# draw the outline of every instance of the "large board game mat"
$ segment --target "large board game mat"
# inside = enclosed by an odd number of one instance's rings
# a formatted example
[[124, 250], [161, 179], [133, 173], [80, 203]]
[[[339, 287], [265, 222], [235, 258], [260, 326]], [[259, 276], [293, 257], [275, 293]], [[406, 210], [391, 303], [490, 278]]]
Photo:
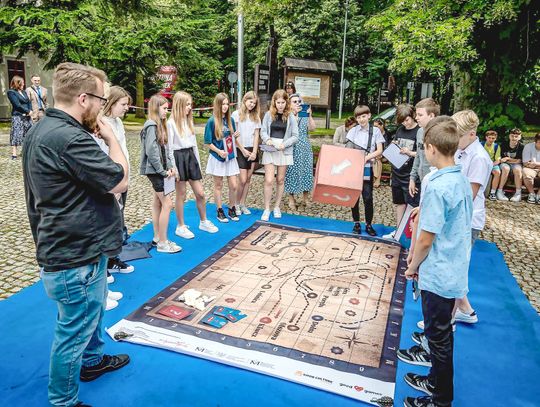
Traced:
[[[336, 232], [319, 231], [262, 222], [256, 223], [107, 331], [115, 339], [172, 350], [289, 380], [377, 405], [390, 404], [394, 394], [396, 367], [406, 282], [403, 274], [406, 262], [405, 252], [397, 242]], [[188, 290], [196, 290], [212, 300], [203, 311], [186, 306], [184, 295]]]

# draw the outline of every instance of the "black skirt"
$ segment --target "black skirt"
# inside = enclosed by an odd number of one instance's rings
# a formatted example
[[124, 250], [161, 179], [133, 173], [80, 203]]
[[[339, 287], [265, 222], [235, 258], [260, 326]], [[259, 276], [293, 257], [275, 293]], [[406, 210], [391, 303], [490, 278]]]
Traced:
[[[237, 159], [238, 165], [240, 169], [250, 170], [257, 162], [257, 158], [253, 161], [248, 160], [237, 147]], [[253, 152], [253, 147], [245, 147], [245, 149], [251, 152]]]
[[188, 149], [174, 150], [174, 157], [176, 162], [176, 166], [178, 171], [179, 179], [181, 181], [198, 180], [202, 180], [202, 175], [199, 163], [194, 153], [193, 148], [186, 148]]
[[164, 192], [164, 177], [159, 174], [148, 174], [146, 175], [150, 181], [155, 192]]

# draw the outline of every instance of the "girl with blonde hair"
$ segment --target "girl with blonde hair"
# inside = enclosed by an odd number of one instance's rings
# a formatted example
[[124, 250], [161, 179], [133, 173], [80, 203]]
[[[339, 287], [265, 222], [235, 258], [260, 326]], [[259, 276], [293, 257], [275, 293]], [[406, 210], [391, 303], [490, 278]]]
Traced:
[[173, 205], [171, 198], [164, 194], [164, 178], [175, 176], [175, 171], [168, 152], [167, 114], [168, 100], [160, 95], [155, 95], [150, 98], [148, 105], [148, 119], [145, 123], [140, 135], [142, 144], [140, 173], [148, 177], [154, 190], [154, 196], [152, 210], [152, 215], [154, 234], [153, 244], [157, 245], [157, 252], [174, 253], [181, 251], [181, 247], [167, 238], [167, 231], [170, 215]]
[[[239, 135], [236, 131], [235, 123], [231, 119], [228, 96], [224, 93], [220, 93], [215, 96], [213, 104], [213, 114], [208, 121], [205, 128], [204, 139], [205, 146], [209, 149], [210, 154], [207, 162], [206, 173], [213, 175], [214, 183], [214, 197], [217, 208], [217, 218], [221, 223], [226, 223], [230, 220], [237, 221], [240, 219], [236, 213], [236, 206], [239, 168], [236, 158], [235, 138]], [[222, 207], [222, 199], [223, 177], [228, 177], [229, 199], [228, 218]]]
[[[102, 120], [110, 125], [116, 138], [127, 161], [128, 179], [130, 170], [129, 157], [126, 140], [125, 130], [122, 119], [127, 112], [132, 101], [130, 94], [120, 86], [112, 86], [108, 88], [108, 94], [107, 101], [102, 111]], [[130, 265], [119, 258], [119, 256], [109, 258], [107, 266], [107, 279], [108, 283], [114, 283], [114, 277], [110, 274], [115, 273], [127, 274], [134, 271], [134, 266]], [[127, 190], [123, 193], [115, 195], [120, 207], [124, 243], [126, 243], [128, 236], [127, 230], [124, 219], [124, 213], [127, 197]], [[122, 298], [122, 294], [118, 292], [108, 291], [106, 310], [116, 307], [118, 300]], [[108, 147], [103, 143], [99, 143], [102, 148], [108, 155]]]
[[265, 208], [260, 220], [268, 221], [270, 216], [270, 205], [275, 177], [276, 166], [277, 168], [276, 193], [275, 203], [273, 214], [274, 218], [281, 218], [280, 204], [284, 191], [285, 174], [288, 166], [293, 164], [293, 147], [298, 141], [298, 123], [292, 111], [288, 93], [284, 90], [277, 90], [273, 94], [269, 111], [265, 113], [261, 129], [261, 137], [264, 144], [261, 148], [264, 151], [262, 159], [262, 163], [265, 168], [264, 193], [264, 202]]
[[182, 90], [174, 94], [171, 115], [167, 123], [168, 135], [168, 144], [170, 159], [176, 169], [176, 213], [178, 224], [175, 232], [177, 236], [190, 240], [194, 235], [185, 223], [184, 216], [184, 205], [186, 194], [187, 183], [189, 183], [195, 195], [196, 203], [200, 218], [199, 229], [211, 233], [215, 233], [219, 230], [213, 223], [206, 218], [206, 203], [203, 186], [199, 152], [194, 128], [192, 112], [192, 96]]
[[254, 91], [249, 91], [244, 95], [240, 108], [231, 115], [239, 132], [239, 136], [236, 140], [237, 150], [237, 159], [240, 170], [240, 175], [239, 179], [237, 215], [243, 214], [247, 215], [252, 214], [245, 204], [251, 180], [257, 161], [257, 153], [259, 142], [259, 135], [261, 126], [259, 101], [258, 97]]

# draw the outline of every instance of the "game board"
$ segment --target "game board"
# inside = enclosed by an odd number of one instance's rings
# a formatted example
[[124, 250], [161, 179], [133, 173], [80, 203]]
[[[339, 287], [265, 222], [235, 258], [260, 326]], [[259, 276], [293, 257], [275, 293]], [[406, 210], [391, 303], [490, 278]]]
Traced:
[[[110, 328], [108, 332], [113, 338], [168, 349], [213, 360], [297, 382], [375, 404], [383, 398], [393, 398], [396, 366], [396, 352], [399, 341], [405, 286], [405, 256], [400, 244], [374, 238], [367, 238], [349, 234], [310, 230], [262, 222], [257, 222], [198, 266], [181, 277], [133, 313]], [[190, 287], [216, 298], [204, 311], [196, 311], [184, 320], [177, 320], [170, 306], [184, 306], [177, 298]], [[237, 309], [248, 316], [235, 323], [229, 323], [219, 329], [200, 323], [217, 304]]]

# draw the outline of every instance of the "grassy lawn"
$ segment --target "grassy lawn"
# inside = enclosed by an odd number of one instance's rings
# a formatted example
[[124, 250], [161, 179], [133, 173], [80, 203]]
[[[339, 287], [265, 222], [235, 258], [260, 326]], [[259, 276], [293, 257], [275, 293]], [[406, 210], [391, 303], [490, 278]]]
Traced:
[[[319, 118], [325, 118], [326, 116], [326, 111], [321, 109], [320, 109], [313, 111], [313, 116]], [[343, 123], [347, 117], [353, 116], [353, 112], [351, 111], [342, 111], [342, 117]], [[339, 120], [339, 111], [335, 111], [331, 112], [331, 119], [335, 120]]]
[[318, 128], [313, 131], [310, 131], [309, 134], [312, 137], [325, 137], [330, 136], [328, 137], [333, 137], [335, 130], [333, 129], [325, 129], [324, 127], [322, 128]]

